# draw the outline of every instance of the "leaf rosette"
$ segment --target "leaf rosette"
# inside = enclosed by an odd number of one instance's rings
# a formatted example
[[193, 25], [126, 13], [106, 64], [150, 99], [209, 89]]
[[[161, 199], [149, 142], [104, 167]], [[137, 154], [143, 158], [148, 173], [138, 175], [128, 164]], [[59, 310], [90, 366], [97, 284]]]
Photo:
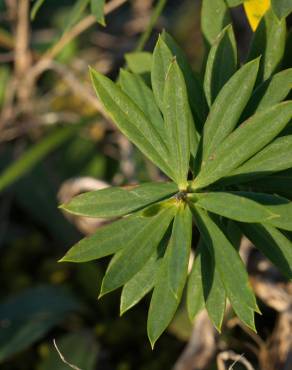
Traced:
[[[80, 216], [115, 219], [112, 223], [107, 224], [71, 248], [61, 261], [83, 262], [113, 255], [103, 280], [100, 296], [122, 287], [121, 300], [121, 314], [139, 302], [147, 294], [153, 290], [148, 316], [148, 333], [152, 346], [171, 321], [180, 303], [186, 285], [187, 305], [190, 318], [194, 320], [199, 311], [205, 307], [216, 328], [221, 329], [227, 299], [242, 322], [255, 331], [254, 312], [259, 312], [255, 296], [249, 283], [247, 272], [238, 252], [238, 243], [234, 242], [233, 234], [246, 235], [265, 256], [269, 259], [291, 280], [292, 274], [292, 137], [291, 133], [292, 101], [286, 100], [292, 85], [292, 69], [277, 71], [274, 67], [283, 56], [281, 47], [266, 55], [256, 45], [259, 35], [255, 34], [249, 60], [238, 69], [236, 42], [231, 25], [223, 29], [211, 47], [207, 61], [203, 81], [193, 72], [183, 52], [171, 37], [165, 33], [160, 36], [152, 55], [147, 53], [147, 65], [135, 68], [135, 56], [129, 56], [131, 70], [122, 70], [117, 84], [91, 68], [92, 81], [97, 95], [108, 115], [124, 135], [165, 174], [166, 182], [149, 183], [128, 187], [113, 187], [79, 195], [61, 208]], [[200, 234], [199, 244], [191, 239], [195, 227]], [[189, 273], [189, 261], [192, 250], [195, 256], [193, 265]], [[279, 32], [286, 33], [278, 21]]]

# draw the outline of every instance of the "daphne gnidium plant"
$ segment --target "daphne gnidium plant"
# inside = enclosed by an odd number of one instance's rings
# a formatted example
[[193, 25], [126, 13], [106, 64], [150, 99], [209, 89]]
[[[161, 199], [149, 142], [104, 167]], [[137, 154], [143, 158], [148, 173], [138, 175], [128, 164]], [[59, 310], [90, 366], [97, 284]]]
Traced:
[[[191, 321], [205, 307], [217, 330], [221, 329], [227, 299], [240, 320], [255, 331], [254, 312], [260, 312], [248, 279], [248, 274], [238, 252], [240, 237], [244, 235], [290, 279], [292, 275], [292, 137], [291, 133], [292, 101], [287, 100], [292, 84], [292, 69], [280, 70], [279, 63], [283, 56], [285, 47], [267, 52], [268, 46], [259, 45], [262, 27], [272, 23], [276, 16], [269, 11], [255, 33], [247, 61], [239, 67], [236, 43], [232, 26], [228, 24], [214, 40], [208, 53], [203, 78], [194, 73], [181, 49], [167, 32], [161, 33], [152, 55], [147, 53], [147, 60], [151, 60], [151, 66], [141, 74], [137, 73], [129, 55], [128, 69], [121, 70], [117, 84], [91, 68], [90, 74], [97, 96], [111, 119], [119, 129], [165, 176], [165, 182], [149, 183], [125, 187], [112, 187], [79, 195], [62, 207], [67, 211], [80, 216], [114, 219], [112, 223], [107, 224], [72, 247], [60, 261], [83, 262], [113, 255], [103, 279], [100, 296], [122, 287], [120, 310], [122, 314], [140, 301], [147, 293], [152, 292], [148, 316], [148, 335], [152, 346], [171, 322], [185, 291], [188, 311]], [[277, 20], [278, 41], [285, 44], [286, 36], [285, 22]], [[189, 262], [192, 249], [195, 256], [190, 273]], [[277, 37], [273, 32], [269, 37]]]

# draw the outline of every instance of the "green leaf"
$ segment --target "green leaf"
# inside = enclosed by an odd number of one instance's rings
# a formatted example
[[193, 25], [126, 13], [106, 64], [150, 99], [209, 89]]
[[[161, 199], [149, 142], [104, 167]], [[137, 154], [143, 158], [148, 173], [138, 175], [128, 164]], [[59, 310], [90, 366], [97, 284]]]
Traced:
[[34, 343], [50, 331], [53, 327], [66, 320], [70, 312], [79, 311], [80, 306], [76, 299], [65, 290], [59, 287], [47, 286], [41, 286], [26, 290], [13, 297], [8, 299], [0, 304], [0, 319], [2, 323], [8, 323], [8, 325], [2, 325], [0, 333], [0, 363], [13, 355], [28, 348]]
[[153, 29], [157, 23], [157, 22], [167, 3], [167, 0], [158, 0], [155, 5], [152, 13], [148, 23], [144, 31], [140, 37], [136, 48], [136, 51], [141, 51], [144, 47], [152, 33]]
[[167, 136], [171, 162], [174, 169], [174, 174], [179, 188], [184, 190], [188, 185], [187, 179], [190, 159], [190, 148], [189, 129], [193, 122], [191, 116], [186, 87], [183, 75], [176, 61], [174, 60], [169, 67], [169, 68], [166, 78], [164, 96], [164, 111], [165, 127]]
[[166, 159], [169, 155], [168, 151], [164, 144], [162, 139], [159, 134], [145, 115], [131, 99], [114, 83], [110, 79], [91, 69], [91, 77], [97, 94], [108, 114], [125, 136], [126, 136], [154, 163], [165, 173], [171, 178], [173, 179], [173, 175], [172, 170], [169, 166]]
[[237, 68], [237, 52], [235, 36], [231, 25], [229, 25], [219, 34], [211, 48], [208, 57], [205, 71], [204, 82], [204, 89], [209, 106], [211, 106], [222, 88], [230, 78], [235, 72]]
[[31, 21], [34, 21], [37, 14], [40, 9], [45, 1], [46, 0], [36, 0], [33, 5], [31, 10], [30, 17]]
[[173, 61], [173, 55], [171, 51], [166, 44], [161, 35], [158, 39], [153, 52], [151, 74], [151, 78], [152, 88], [157, 104], [162, 112], [164, 113], [164, 91], [166, 78], [169, 68]]
[[148, 52], [133, 52], [125, 54], [125, 58], [128, 66], [131, 72], [141, 75], [142, 74], [149, 73], [151, 72], [152, 60], [152, 54]]
[[211, 192], [207, 193], [198, 193], [188, 198], [193, 200], [196, 207], [204, 208], [203, 209], [237, 221], [257, 223], [267, 222], [274, 218], [279, 217], [279, 214], [274, 213], [269, 209], [254, 201], [244, 197], [241, 192]]
[[[189, 102], [191, 108], [193, 113], [196, 128], [201, 130], [202, 128], [208, 113], [208, 107], [205, 96], [204, 92], [203, 87], [200, 80], [196, 76], [193, 71], [188, 61], [186, 56], [182, 50], [175, 41], [167, 32], [163, 31], [162, 38], [170, 50], [173, 56], [175, 56], [178, 64], [180, 68], [183, 73], [188, 92]], [[196, 132], [193, 132], [192, 135], [196, 135]]]
[[203, 36], [206, 42], [209, 47], [214, 43], [216, 38], [224, 27], [231, 23], [231, 20], [228, 8], [224, 0], [203, 0], [202, 4], [201, 19], [201, 25]]
[[278, 230], [272, 226], [264, 225], [246, 224], [240, 223], [239, 225], [242, 231], [253, 244], [273, 263], [278, 267], [281, 272], [287, 276], [287, 278], [292, 279], [292, 242], [287, 238]]
[[105, 0], [90, 0], [91, 9], [91, 13], [96, 17], [98, 23], [99, 23], [104, 26], [105, 26], [104, 10]]
[[76, 125], [76, 127], [68, 127], [60, 128], [53, 132], [36, 144], [23, 153], [21, 157], [8, 166], [0, 175], [0, 191], [4, 190], [7, 187], [16, 181], [20, 178], [31, 169], [45, 157], [63, 143], [76, 133], [79, 128], [80, 130], [80, 125]]
[[290, 0], [271, 0], [272, 2], [272, 4], [273, 10], [279, 19], [281, 19], [287, 17], [292, 11], [292, 1]]
[[120, 75], [119, 81], [123, 91], [133, 100], [140, 109], [155, 128], [164, 142], [166, 142], [166, 135], [163, 118], [157, 105], [152, 91], [146, 84], [143, 79], [139, 75], [133, 74], [125, 70], [121, 70]]
[[192, 216], [190, 210], [182, 204], [179, 208], [174, 221], [172, 233], [157, 279], [149, 308], [147, 328], [149, 337], [152, 347], [160, 336], [170, 323], [181, 299], [187, 276], [189, 257], [191, 245], [192, 227]]
[[67, 32], [77, 23], [84, 13], [88, 5], [90, 0], [77, 0], [70, 11], [65, 22], [65, 25], [63, 33], [65, 33]]
[[68, 203], [60, 207], [73, 214], [89, 217], [105, 218], [118, 217], [123, 216], [140, 209], [155, 202], [174, 195], [178, 190], [176, 184], [172, 183], [145, 183], [145, 184], [134, 186], [130, 186], [129, 188], [113, 187], [90, 192], [84, 193], [74, 198]]
[[244, 111], [241, 121], [245, 120], [252, 115], [257, 112], [263, 111], [271, 106], [280, 102], [284, 100], [287, 96], [291, 90], [292, 86], [292, 68], [280, 72], [271, 77], [260, 85], [254, 92], [247, 106]]
[[248, 192], [216, 192], [212, 193], [199, 193], [193, 196], [190, 196], [190, 199], [198, 199], [195, 203], [196, 206], [228, 218], [238, 221], [250, 223], [265, 223], [287, 230], [292, 231], [292, 202], [284, 198], [272, 195]]
[[166, 207], [159, 212], [155, 217], [144, 217], [144, 224], [137, 230], [130, 235], [126, 241], [125, 239], [123, 249], [113, 257], [109, 265], [103, 280], [101, 290], [100, 296], [118, 288], [126, 283], [144, 266], [163, 237], [169, 225], [173, 218], [176, 211], [176, 205], [166, 204]]
[[245, 192], [241, 192], [242, 195], [255, 201], [262, 205], [271, 212], [277, 216], [266, 221], [266, 223], [271, 225], [285, 230], [292, 231], [292, 202], [285, 198], [273, 195], [262, 193]]
[[275, 140], [238, 168], [230, 173], [230, 182], [240, 182], [253, 180], [253, 179], [276, 172], [292, 168], [292, 135], [280, 137]]
[[208, 248], [210, 254], [213, 256], [215, 265], [218, 270], [222, 282], [225, 288], [226, 293], [234, 309], [240, 305], [243, 307], [244, 313], [247, 309], [258, 310], [255, 298], [248, 281], [248, 275], [238, 253], [219, 227], [208, 215], [205, 211], [196, 207], [192, 208], [196, 221], [197, 225]]
[[188, 206], [181, 204], [178, 210], [174, 219], [173, 227], [171, 236], [169, 244], [167, 249], [168, 267], [169, 284], [172, 291], [175, 297], [178, 298], [180, 297], [182, 288], [181, 289], [182, 282], [184, 282], [186, 278], [188, 269], [189, 258], [191, 249], [192, 231], [192, 214]]
[[139, 213], [122, 219], [98, 228], [94, 234], [83, 239], [71, 248], [59, 262], [85, 262], [101, 258], [115, 253], [125, 247], [129, 239], [151, 220], [144, 217]]
[[164, 254], [168, 241], [169, 237], [166, 232], [165, 237], [161, 241], [158, 247], [154, 252], [148, 261], [139, 272], [130, 279], [124, 286], [122, 290], [121, 298], [120, 311], [120, 315], [124, 314], [128, 310], [138, 303], [147, 293], [153, 289], [156, 279], [157, 273], [159, 270], [163, 259], [162, 258]]
[[222, 89], [211, 108], [210, 112], [204, 127], [202, 139], [203, 143], [203, 160], [206, 160], [214, 151], [234, 129], [236, 126], [244, 108], [250, 97], [254, 86], [258, 70], [259, 60], [257, 59], [245, 65], [236, 72]]
[[248, 60], [254, 59], [259, 56], [262, 56], [260, 72], [261, 79], [259, 81], [268, 79], [273, 74], [274, 74], [279, 67], [283, 57], [285, 49], [286, 35], [286, 26], [285, 19], [279, 21], [271, 9], [265, 13], [253, 37], [249, 53]]
[[201, 250], [201, 261], [202, 281], [204, 296], [205, 303], [208, 314], [216, 329], [220, 332], [224, 317], [225, 310], [226, 304], [226, 296], [225, 289], [222, 283], [220, 275], [215, 265], [213, 256], [209, 253], [207, 245], [203, 245], [203, 247]]
[[[95, 334], [85, 330], [83, 331], [75, 332], [68, 334], [56, 339], [56, 343], [60, 351], [66, 360], [80, 369], [93, 370], [95, 369], [98, 356], [100, 352], [99, 347], [96, 342]], [[60, 357], [53, 343], [50, 343], [48, 347], [48, 352], [38, 367], [39, 370], [68, 370], [70, 367], [60, 360]]]
[[224, 140], [222, 144], [213, 152], [207, 161], [193, 184], [193, 189], [203, 188], [225, 176], [255, 154], [272, 141], [272, 139], [280, 133], [285, 127], [291, 118], [292, 112], [292, 102], [285, 102], [274, 106], [262, 112], [256, 114], [246, 121]]
[[187, 309], [190, 320], [194, 321], [199, 312], [204, 308], [205, 304], [202, 277], [202, 250], [205, 246], [202, 238], [201, 238], [196, 249], [196, 253], [191, 272], [189, 276], [187, 290]]

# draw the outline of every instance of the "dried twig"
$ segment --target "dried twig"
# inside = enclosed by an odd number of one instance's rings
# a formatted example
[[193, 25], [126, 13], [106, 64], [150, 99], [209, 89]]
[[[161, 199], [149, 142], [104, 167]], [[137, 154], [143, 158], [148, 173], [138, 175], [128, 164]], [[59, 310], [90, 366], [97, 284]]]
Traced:
[[244, 358], [243, 354], [241, 355], [237, 354], [232, 351], [226, 351], [219, 353], [217, 356], [217, 364], [218, 370], [226, 370], [225, 362], [229, 361], [233, 361], [232, 365], [228, 367], [228, 370], [232, 370], [234, 367], [235, 363], [240, 363], [245, 366], [247, 370], [254, 370], [253, 366], [252, 366], [248, 360]]
[[70, 363], [66, 360], [64, 356], [59, 349], [56, 343], [55, 339], [53, 339], [53, 343], [56, 350], [59, 356], [63, 363], [67, 365], [71, 368], [75, 370], [83, 370], [78, 367]]

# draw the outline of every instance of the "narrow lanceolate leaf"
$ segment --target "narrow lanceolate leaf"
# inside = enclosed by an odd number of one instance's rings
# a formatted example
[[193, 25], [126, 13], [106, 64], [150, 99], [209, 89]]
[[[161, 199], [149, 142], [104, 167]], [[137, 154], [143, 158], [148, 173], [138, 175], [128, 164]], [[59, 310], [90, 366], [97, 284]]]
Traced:
[[239, 224], [242, 231], [253, 244], [273, 263], [278, 267], [280, 271], [284, 274], [290, 279], [292, 279], [292, 242], [287, 238], [281, 232], [275, 228], [271, 226], [266, 225], [244, 224]]
[[161, 267], [157, 276], [156, 282], [149, 307], [147, 323], [147, 329], [148, 337], [153, 348], [155, 343], [160, 336], [170, 323], [173, 318], [176, 311], [178, 307], [181, 297], [177, 298], [174, 295], [169, 285], [167, 270], [168, 270], [168, 261], [165, 255]]
[[91, 12], [96, 18], [99, 23], [104, 26], [105, 25], [104, 10], [105, 0], [90, 0], [91, 2]]
[[133, 101], [114, 83], [110, 79], [91, 69], [91, 76], [96, 92], [106, 111], [122, 132], [125, 135], [154, 163], [166, 174], [173, 179], [172, 169], [168, 165], [166, 158], [168, 158], [168, 151], [162, 139], [157, 131], [152, 125], [145, 115]]
[[137, 105], [145, 115], [158, 132], [161, 138], [166, 142], [166, 137], [165, 133], [164, 122], [155, 100], [154, 95], [152, 91], [146, 84], [142, 78], [138, 75], [130, 73], [125, 70], [121, 70], [119, 82], [120, 82], [122, 89]]
[[188, 314], [190, 321], [194, 321], [199, 312], [204, 308], [205, 304], [204, 293], [203, 289], [202, 276], [202, 248], [206, 248], [205, 247], [204, 243], [201, 237], [195, 252], [195, 257], [191, 272], [188, 280], [187, 291], [187, 308]]
[[280, 217], [279, 214], [273, 212], [262, 205], [241, 195], [243, 193], [237, 192], [232, 193], [230, 192], [210, 192], [208, 193], [199, 193], [189, 197], [191, 199], [195, 202], [195, 206], [231, 219], [238, 221], [256, 223], [261, 223], [266, 222], [274, 218]]
[[262, 55], [260, 72], [261, 80], [266, 80], [274, 73], [275, 73], [279, 66], [283, 57], [285, 49], [286, 33], [286, 26], [285, 19], [279, 21], [271, 9], [266, 12], [259, 25], [253, 38], [248, 58], [250, 60]]
[[199, 229], [211, 255], [213, 256], [216, 268], [217, 268], [222, 282], [225, 288], [228, 297], [233, 307], [240, 304], [245, 307], [254, 310], [258, 310], [255, 297], [249, 285], [248, 276], [243, 263], [239, 256], [239, 254], [216, 223], [210, 218], [206, 212], [196, 207], [192, 207], [196, 222]]
[[200, 131], [204, 123], [207, 116], [208, 111], [208, 107], [205, 96], [203, 88], [201, 81], [197, 78], [192, 69], [184, 53], [173, 38], [165, 31], [162, 34], [162, 38], [172, 53], [172, 55], [176, 57], [177, 62], [184, 76], [184, 77], [188, 92], [189, 102], [192, 112], [193, 112], [196, 129]]
[[270, 174], [274, 172], [282, 171], [287, 169], [292, 168], [292, 135], [280, 137], [266, 147], [230, 174], [231, 179], [234, 178], [241, 182], [245, 181], [249, 181], [262, 176]]
[[141, 217], [141, 215], [134, 215], [106, 225], [100, 228], [92, 235], [83, 239], [71, 248], [59, 262], [85, 262], [97, 259], [113, 254], [126, 246], [130, 238], [134, 235], [152, 219], [149, 218]]
[[288, 16], [292, 11], [292, 1], [290, 0], [271, 0], [273, 9], [278, 18], [281, 19]]
[[155, 202], [171, 196], [178, 191], [177, 185], [173, 183], [147, 183], [137, 186], [131, 186], [127, 188], [113, 187], [90, 192], [84, 193], [74, 198], [68, 203], [60, 207], [71, 213], [81, 216], [103, 218], [118, 217], [123, 216], [135, 211]]
[[149, 309], [147, 326], [148, 336], [153, 347], [159, 337], [171, 322], [180, 301], [187, 277], [188, 262], [191, 245], [192, 223], [192, 217], [189, 208], [182, 205], [179, 208], [175, 218], [171, 238], [164, 257], [156, 282]]
[[280, 102], [284, 100], [292, 89], [292, 68], [285, 70], [280, 72], [274, 75], [260, 85], [254, 92], [247, 106], [244, 111], [241, 121], [245, 120], [252, 115], [257, 112], [263, 111], [271, 106]]
[[162, 258], [164, 254], [167, 244], [169, 238], [167, 234], [162, 240], [159, 244], [158, 248], [154, 252], [148, 261], [140, 271], [135, 275], [123, 287], [121, 296], [120, 313], [121, 315], [138, 303], [154, 286], [156, 279], [156, 275], [159, 270], [163, 259]]
[[[236, 72], [231, 78], [227, 84], [223, 87], [211, 108], [209, 115], [205, 124], [202, 138], [203, 142], [203, 160], [206, 160], [222, 142], [233, 130], [236, 126], [244, 108], [250, 97], [254, 86], [258, 70], [259, 60], [257, 59], [245, 65]], [[222, 63], [221, 64], [221, 68], [223, 68]]]
[[225, 26], [231, 23], [231, 19], [229, 11], [227, 6], [224, 0], [203, 0], [202, 4], [201, 21], [201, 25], [203, 36], [206, 42], [209, 47], [214, 43], [216, 38]]
[[220, 91], [225, 84], [235, 72], [237, 68], [237, 51], [235, 38], [232, 26], [230, 24], [221, 32], [216, 40], [212, 46], [208, 55], [205, 73], [204, 82], [204, 88], [208, 104], [211, 106]]
[[179, 208], [175, 216], [170, 240], [167, 251], [168, 257], [168, 272], [170, 289], [171, 289], [175, 297], [178, 298], [181, 292], [181, 286], [183, 281], [185, 281], [187, 275], [189, 258], [191, 249], [192, 229], [192, 214], [188, 206], [182, 203]]
[[269, 194], [248, 192], [241, 192], [242, 195], [251, 199], [259, 203], [274, 214], [278, 215], [266, 221], [266, 223], [271, 225], [275, 227], [278, 227], [285, 230], [292, 231], [292, 202], [287, 199], [282, 197]]
[[124, 248], [114, 256], [109, 265], [103, 280], [100, 296], [118, 288], [126, 283], [144, 266], [163, 237], [175, 213], [176, 206], [170, 205], [153, 217], [144, 217], [144, 224], [126, 240], [124, 242]]
[[194, 180], [193, 188], [202, 188], [214, 182], [227, 175], [233, 170], [240, 166], [244, 162], [255, 154], [272, 141], [285, 127], [291, 118], [292, 112], [292, 102], [288, 101], [274, 106], [262, 112], [256, 114], [246, 121], [223, 141], [223, 142], [209, 157], [195, 181]]
[[180, 189], [185, 189], [187, 186], [187, 179], [190, 157], [190, 150], [189, 127], [193, 124], [190, 112], [186, 87], [183, 75], [175, 59], [173, 60], [169, 67], [169, 68], [166, 78], [164, 96], [164, 110], [165, 128], [167, 135], [170, 157], [176, 181]]
[[[228, 218], [243, 222], [252, 223], [264, 223], [290, 231], [292, 231], [292, 203], [287, 199], [273, 195], [249, 192], [213, 192], [215, 193], [198, 194], [197, 199], [196, 206]], [[225, 207], [227, 203], [229, 207]]]
[[167, 73], [168, 73], [169, 67], [173, 60], [173, 54], [164, 41], [160, 35], [153, 52], [151, 73], [151, 77], [152, 89], [157, 103], [161, 111], [164, 112], [164, 93], [166, 77]]
[[220, 275], [215, 265], [213, 257], [208, 250], [208, 246], [204, 245], [201, 251], [202, 277], [202, 281], [204, 296], [205, 303], [208, 314], [216, 329], [220, 332], [223, 321], [225, 311], [226, 301], [226, 296], [225, 289], [222, 283]]

